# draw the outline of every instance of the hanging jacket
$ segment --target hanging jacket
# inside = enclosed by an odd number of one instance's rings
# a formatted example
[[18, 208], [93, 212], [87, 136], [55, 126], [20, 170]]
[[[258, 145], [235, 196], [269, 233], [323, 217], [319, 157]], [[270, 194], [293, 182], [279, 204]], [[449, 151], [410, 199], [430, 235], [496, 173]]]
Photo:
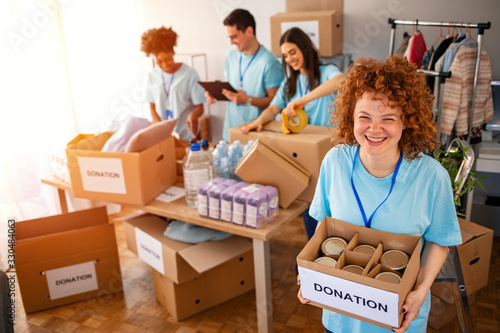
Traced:
[[[441, 130], [442, 134], [451, 135], [453, 127], [457, 136], [468, 134], [468, 117], [471, 109], [477, 51], [477, 47], [460, 46], [449, 69], [452, 73], [452, 77], [446, 80], [444, 85]], [[483, 47], [481, 54], [474, 109], [472, 127], [480, 127], [484, 124], [493, 119], [494, 115], [491, 86], [492, 74], [489, 57]]]

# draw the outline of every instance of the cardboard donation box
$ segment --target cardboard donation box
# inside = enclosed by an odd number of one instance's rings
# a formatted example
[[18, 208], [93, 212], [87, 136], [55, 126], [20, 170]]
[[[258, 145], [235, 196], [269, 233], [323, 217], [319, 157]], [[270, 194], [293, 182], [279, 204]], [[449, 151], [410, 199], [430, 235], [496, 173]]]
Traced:
[[194, 245], [176, 241], [164, 236], [168, 223], [155, 215], [147, 214], [128, 220], [124, 223], [128, 248], [153, 268], [153, 276], [155, 287], [155, 293], [158, 300], [176, 320], [181, 320], [254, 289], [255, 283], [253, 268], [253, 261], [252, 242], [242, 237], [234, 236], [218, 241], [208, 241]]
[[[359, 319], [385, 328], [400, 327], [404, 315], [400, 311], [407, 295], [413, 289], [420, 265], [420, 237], [397, 234], [367, 228], [326, 217], [320, 224], [313, 237], [299, 254], [297, 260], [303, 297], [310, 300], [313, 305]], [[339, 256], [335, 268], [314, 262], [320, 255], [322, 242], [330, 237], [340, 237], [346, 241], [347, 245]], [[388, 250], [396, 250], [404, 252], [408, 257], [408, 263], [402, 271], [395, 272], [379, 263], [381, 256]], [[391, 273], [400, 276], [399, 283], [390, 282], [373, 278], [380, 273]], [[353, 251], [355, 247], [362, 244], [371, 246], [375, 249], [373, 254], [369, 255]], [[362, 269], [362, 274], [358, 274], [342, 269], [349, 265], [355, 265]]]
[[269, 147], [258, 139], [252, 146], [239, 162], [234, 173], [248, 183], [259, 183], [273, 186], [278, 189], [279, 201], [279, 205], [285, 209], [308, 187], [310, 176], [309, 172], [301, 167], [296, 163], [279, 152]]
[[281, 56], [281, 51], [279, 42], [282, 34], [292, 27], [297, 27], [304, 31], [309, 37], [321, 57], [330, 57], [342, 52], [343, 45], [342, 24], [342, 13], [337, 10], [323, 10], [319, 11], [307, 11], [278, 13], [270, 17], [271, 33], [271, 50], [274, 55]]
[[[272, 121], [263, 126], [262, 132], [252, 131], [244, 135], [240, 132], [238, 127], [229, 129], [229, 136], [230, 142], [237, 140], [244, 144], [251, 140], [259, 140], [272, 149], [280, 153], [300, 166], [311, 174], [309, 186], [296, 198], [303, 201], [311, 202], [314, 194], [321, 164], [323, 159], [326, 154], [332, 147], [330, 140], [332, 135], [331, 129], [324, 126], [307, 125], [304, 129], [297, 133], [287, 134], [282, 134], [282, 125], [281, 121]], [[255, 170], [255, 172], [263, 173], [268, 172], [267, 168], [262, 170]]]
[[24, 308], [26, 313], [30, 313], [75, 302], [123, 291], [122, 280], [115, 234], [114, 225], [109, 223], [105, 207], [98, 208], [31, 220], [23, 221], [16, 223], [16, 269]]
[[125, 153], [111, 152], [101, 152], [102, 148], [108, 139], [112, 136], [114, 132], [106, 132], [99, 135], [82, 140], [68, 147], [66, 152], [73, 193], [74, 197], [79, 197], [132, 205], [146, 205], [162, 192], [176, 182], [176, 166], [174, 137], [170, 137], [140, 152], [129, 152]]

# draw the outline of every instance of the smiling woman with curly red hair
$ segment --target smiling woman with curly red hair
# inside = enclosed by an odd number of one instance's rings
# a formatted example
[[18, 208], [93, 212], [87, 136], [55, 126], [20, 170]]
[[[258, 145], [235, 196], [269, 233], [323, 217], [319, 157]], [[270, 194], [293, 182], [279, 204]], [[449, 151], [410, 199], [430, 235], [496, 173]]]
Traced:
[[[405, 315], [399, 328], [394, 328], [394, 332], [425, 332], [430, 308], [430, 287], [446, 258], [448, 246], [461, 244], [461, 236], [454, 205], [450, 179], [447, 171], [434, 159], [424, 153], [433, 149], [436, 142], [436, 130], [431, 107], [433, 98], [426, 84], [424, 76], [404, 58], [390, 57], [383, 61], [367, 58], [358, 59], [350, 68], [336, 104], [331, 121], [338, 127], [332, 140], [336, 146], [327, 153], [322, 163], [315, 193], [309, 212], [314, 219], [321, 221], [327, 216], [354, 224], [387, 232], [420, 236], [423, 245], [419, 271], [413, 291], [408, 294], [400, 311]], [[356, 319], [323, 309], [323, 323], [328, 332], [392, 332], [387, 329]], [[298, 296], [302, 303], [308, 303], [300, 289]], [[301, 276], [302, 283], [310, 276]]]

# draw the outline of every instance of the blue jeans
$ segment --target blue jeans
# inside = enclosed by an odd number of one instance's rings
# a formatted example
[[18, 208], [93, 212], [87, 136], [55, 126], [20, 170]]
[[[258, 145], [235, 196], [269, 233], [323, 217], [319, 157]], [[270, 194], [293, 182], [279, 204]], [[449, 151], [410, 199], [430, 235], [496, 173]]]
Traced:
[[318, 222], [313, 218], [309, 215], [309, 206], [302, 214], [303, 216], [304, 224], [306, 232], [307, 238], [309, 240], [311, 239], [315, 232], [316, 228]]
[[332, 333], [334, 332], [327, 330], [329, 329], [326, 329], [326, 333]]

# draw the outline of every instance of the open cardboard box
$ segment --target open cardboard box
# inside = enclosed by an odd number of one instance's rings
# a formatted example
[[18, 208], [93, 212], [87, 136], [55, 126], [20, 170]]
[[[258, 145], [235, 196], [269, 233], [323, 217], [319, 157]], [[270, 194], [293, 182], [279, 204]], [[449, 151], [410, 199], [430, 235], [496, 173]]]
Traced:
[[[303, 297], [310, 300], [310, 304], [356, 318], [385, 328], [400, 327], [404, 315], [400, 311], [408, 293], [413, 289], [420, 266], [420, 237], [391, 233], [359, 226], [328, 217], [324, 218], [314, 235], [297, 257], [298, 268], [299, 272]], [[377, 262], [381, 253], [391, 249], [402, 250], [410, 256], [409, 262], [403, 273], [401, 282], [398, 284], [381, 281], [373, 278], [382, 268]], [[325, 239], [334, 236], [341, 237], [349, 242], [345, 251], [341, 255], [337, 263], [337, 268], [329, 267], [315, 263], [314, 260], [319, 256], [321, 244]], [[375, 253], [370, 259], [361, 259], [360, 255], [349, 251], [358, 244], [367, 244], [378, 247]], [[363, 275], [358, 275], [338, 269], [345, 263], [357, 263], [365, 266]]]
[[114, 228], [113, 224], [108, 223], [108, 218], [105, 207], [97, 208], [59, 215], [24, 221], [16, 222], [16, 270], [25, 312], [29, 313], [123, 291], [122, 280]]
[[238, 163], [235, 174], [248, 183], [256, 183], [274, 186], [278, 189], [279, 205], [285, 209], [308, 187], [310, 176], [309, 172], [293, 161], [278, 151], [269, 147], [258, 138], [251, 147]]
[[297, 198], [297, 199], [311, 203], [314, 194], [319, 175], [320, 166], [325, 155], [332, 147], [330, 140], [332, 135], [332, 129], [325, 126], [320, 126], [308, 125], [298, 133], [282, 134], [282, 121], [272, 121], [264, 125], [261, 132], [251, 131], [246, 134], [241, 133], [238, 126], [230, 129], [229, 130], [230, 143], [239, 140], [243, 145], [250, 140], [259, 140], [274, 150], [279, 152], [302, 167], [311, 174], [309, 185]]
[[163, 219], [151, 214], [146, 214], [124, 221], [127, 244], [128, 248], [149, 265], [175, 283], [179, 284], [190, 281], [228, 261], [253, 249], [252, 243], [244, 237], [234, 236], [218, 241], [209, 241], [193, 245], [173, 240], [163, 235], [169, 223]]
[[152, 201], [161, 193], [177, 181], [174, 137], [170, 137], [157, 144], [140, 152], [119, 153], [115, 152], [101, 152], [102, 148], [108, 139], [112, 136], [114, 132], [106, 132], [99, 135], [87, 138], [73, 143], [67, 147], [66, 152], [73, 193], [74, 197], [79, 197], [124, 204], [145, 205]]
[[[471, 295], [488, 285], [489, 270], [493, 240], [493, 230], [482, 226], [459, 217], [458, 219], [461, 231], [462, 239], [462, 244], [457, 246], [460, 262], [465, 284], [467, 295]], [[431, 287], [431, 293], [446, 302], [450, 304], [454, 303], [454, 294], [450, 283], [434, 283]]]

